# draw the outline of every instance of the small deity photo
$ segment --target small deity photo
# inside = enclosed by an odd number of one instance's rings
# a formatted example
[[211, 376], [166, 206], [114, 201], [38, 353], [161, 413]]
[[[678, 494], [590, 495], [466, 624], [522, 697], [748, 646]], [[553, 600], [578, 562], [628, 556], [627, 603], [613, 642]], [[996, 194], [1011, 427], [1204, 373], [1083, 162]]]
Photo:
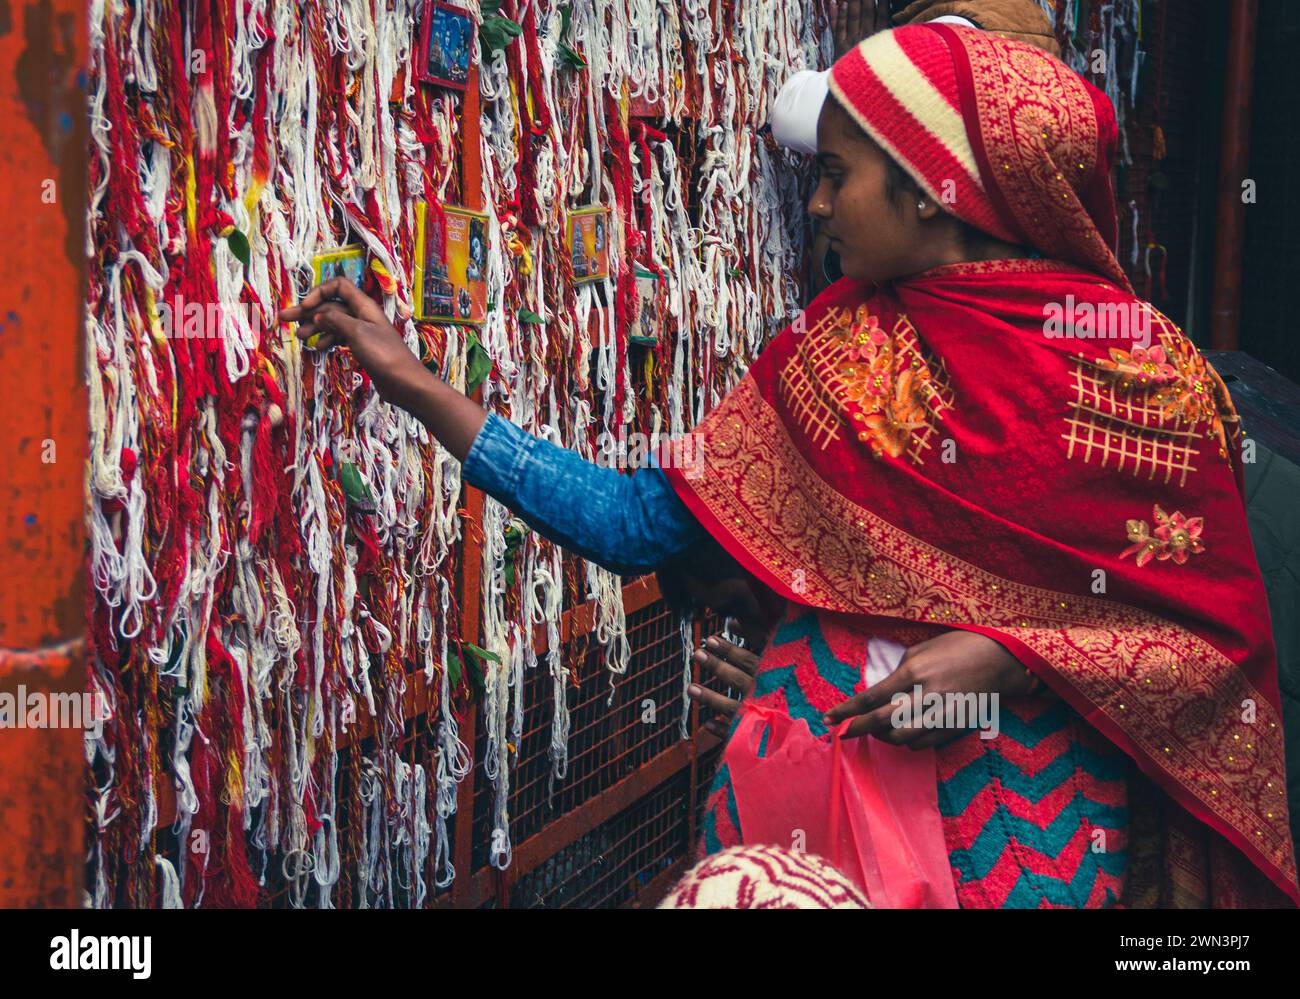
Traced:
[[420, 201], [417, 205], [415, 316], [422, 320], [477, 324], [485, 322], [487, 309], [487, 269], [488, 246], [487, 216], [458, 206], [442, 205], [441, 216], [426, 203]]
[[569, 231], [568, 238], [575, 281], [580, 282], [599, 280], [609, 276], [609, 252], [607, 236], [608, 211], [603, 205], [570, 212], [568, 218]]
[[467, 11], [445, 3], [430, 4], [424, 23], [424, 32], [419, 60], [420, 78], [426, 82], [463, 90], [467, 86], [474, 35], [474, 22]]
[[630, 343], [654, 346], [659, 341], [661, 324], [659, 292], [662, 284], [661, 276], [637, 265], [633, 270], [638, 292], [638, 311], [629, 336]]
[[314, 284], [318, 285], [339, 276], [346, 276], [358, 287], [362, 286], [365, 268], [365, 251], [361, 245], [349, 245], [315, 255], [312, 260]]

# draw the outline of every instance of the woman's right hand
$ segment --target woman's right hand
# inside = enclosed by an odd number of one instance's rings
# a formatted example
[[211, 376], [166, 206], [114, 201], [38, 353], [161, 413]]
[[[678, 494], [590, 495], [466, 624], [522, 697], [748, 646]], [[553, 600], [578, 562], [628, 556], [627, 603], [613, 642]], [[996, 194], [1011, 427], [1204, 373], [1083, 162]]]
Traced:
[[414, 414], [458, 461], [464, 462], [487, 416], [480, 405], [452, 388], [422, 364], [376, 302], [345, 277], [336, 277], [311, 289], [298, 304], [279, 310], [280, 322], [298, 322], [297, 336], [319, 351], [346, 344], [355, 359], [368, 374], [381, 399]]
[[279, 321], [298, 323], [297, 336], [314, 349], [325, 350], [344, 344], [369, 376], [382, 400], [411, 411], [435, 379], [411, 351], [379, 305], [346, 277], [339, 276], [314, 287], [296, 304], [280, 310]]
[[725, 738], [730, 729], [733, 717], [740, 707], [744, 696], [751, 694], [755, 684], [754, 678], [758, 664], [758, 655], [732, 643], [716, 634], [705, 641], [704, 647], [694, 653], [695, 661], [732, 689], [740, 692], [740, 697], [733, 698], [694, 683], [689, 686], [688, 695], [703, 707], [716, 711], [713, 718], [703, 723], [702, 728], [721, 738]]

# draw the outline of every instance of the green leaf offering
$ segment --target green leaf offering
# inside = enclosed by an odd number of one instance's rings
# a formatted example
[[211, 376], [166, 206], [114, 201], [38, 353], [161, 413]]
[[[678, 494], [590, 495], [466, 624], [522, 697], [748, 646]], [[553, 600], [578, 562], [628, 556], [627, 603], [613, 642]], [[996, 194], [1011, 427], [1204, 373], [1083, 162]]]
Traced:
[[499, 655], [488, 651], [472, 643], [462, 641], [461, 645], [478, 659], [491, 661], [499, 664], [502, 661]]
[[338, 480], [348, 499], [352, 504], [364, 507], [374, 507], [374, 501], [356, 465], [350, 462], [344, 462], [340, 469]]
[[577, 70], [587, 68], [586, 59], [566, 42], [562, 42], [559, 47], [559, 51], [561, 62], [565, 68]]
[[468, 345], [466, 355], [467, 372], [466, 377], [466, 393], [471, 395], [487, 377], [493, 366], [490, 356], [475, 335], [471, 332], [468, 337]]
[[232, 253], [246, 266], [250, 265], [251, 255], [250, 245], [247, 237], [238, 229], [233, 229], [226, 238]]
[[485, 691], [482, 661], [489, 660], [497, 663], [501, 661], [499, 656], [469, 642], [462, 642], [461, 645], [464, 651], [469, 652], [469, 658], [464, 661], [464, 667], [467, 673], [470, 684], [477, 696], [481, 697]]
[[449, 687], [453, 690], [459, 687], [463, 671], [462, 663], [459, 655], [454, 648], [450, 648], [448, 658], [446, 665]]
[[567, 42], [567, 38], [571, 23], [572, 11], [572, 4], [561, 7], [560, 45], [559, 50], [562, 64], [568, 69], [586, 69], [587, 65], [585, 58]]
[[495, 13], [484, 17], [480, 30], [480, 36], [482, 44], [490, 53], [503, 49], [515, 38], [519, 37], [522, 33], [522, 26], [510, 19]]

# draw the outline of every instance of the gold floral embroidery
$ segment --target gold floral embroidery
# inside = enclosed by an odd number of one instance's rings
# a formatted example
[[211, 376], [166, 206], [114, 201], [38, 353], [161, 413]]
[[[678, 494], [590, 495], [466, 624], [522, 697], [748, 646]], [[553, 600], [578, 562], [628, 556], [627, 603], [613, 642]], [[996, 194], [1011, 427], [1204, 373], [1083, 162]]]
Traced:
[[911, 448], [914, 436], [930, 428], [930, 414], [940, 414], [948, 405], [937, 387], [929, 365], [916, 350], [910, 360], [906, 356], [910, 326], [902, 318], [892, 335], [885, 333], [876, 317], [861, 306], [843, 338], [841, 358], [832, 390], [848, 404], [853, 419], [860, 424], [859, 440], [870, 445], [874, 454], [898, 458], [908, 451], [916, 463], [922, 462], [920, 448]]
[[840, 424], [848, 422], [858, 427], [857, 439], [870, 445], [874, 454], [898, 458], [905, 454], [920, 465], [937, 417], [953, 403], [940, 367], [930, 364], [907, 317], [900, 317], [890, 333], [881, 328], [880, 321], [864, 304], [855, 310], [834, 309], [806, 334], [780, 375], [783, 399], [799, 421], [801, 429], [824, 448], [837, 438]]
[[1067, 455], [1140, 474], [1145, 472], [1150, 480], [1163, 471], [1163, 482], [1185, 485], [1188, 474], [1195, 471], [1203, 439], [1215, 440], [1220, 459], [1229, 458], [1229, 427], [1235, 443], [1240, 423], [1225, 385], [1191, 342], [1172, 323], [1147, 303], [1143, 303], [1144, 316], [1157, 341], [1149, 347], [1111, 348], [1107, 357], [1089, 359], [1079, 354], [1074, 374], [1075, 397], [1066, 418]]
[[1203, 517], [1185, 518], [1181, 512], [1166, 514], [1158, 504], [1153, 507], [1153, 518], [1157, 525], [1155, 532], [1151, 531], [1146, 521], [1134, 519], [1126, 521], [1128, 540], [1133, 543], [1121, 553], [1120, 559], [1137, 552], [1136, 563], [1139, 567], [1146, 565], [1152, 558], [1162, 561], [1171, 559], [1178, 564], [1184, 564], [1191, 554], [1199, 554], [1205, 550], [1200, 538], [1203, 528]]
[[1162, 418], [1188, 424], [1207, 424], [1207, 437], [1218, 441], [1220, 458], [1229, 456], [1223, 417], [1235, 423], [1236, 415], [1226, 388], [1217, 374], [1195, 347], [1176, 330], [1161, 330], [1162, 345], [1154, 345], [1146, 349], [1137, 347], [1130, 351], [1111, 348], [1109, 360], [1100, 360], [1096, 363], [1117, 381], [1121, 388], [1127, 391], [1141, 390], [1146, 392], [1150, 404], [1158, 409]]
[[834, 374], [834, 362], [841, 341], [833, 334], [833, 326], [842, 319], [841, 310], [830, 310], [800, 339], [795, 350], [784, 366], [780, 376], [780, 388], [783, 401], [812, 443], [824, 449], [837, 439], [843, 420], [836, 410], [835, 399], [826, 387]]

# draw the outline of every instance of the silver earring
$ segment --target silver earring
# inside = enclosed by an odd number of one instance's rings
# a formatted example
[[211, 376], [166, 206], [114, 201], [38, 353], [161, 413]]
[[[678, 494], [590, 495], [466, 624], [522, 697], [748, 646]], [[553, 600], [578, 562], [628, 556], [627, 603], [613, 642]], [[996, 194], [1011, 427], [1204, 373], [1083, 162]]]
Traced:
[[926, 203], [922, 200], [918, 202], [918, 209], [922, 210], [926, 207]]

